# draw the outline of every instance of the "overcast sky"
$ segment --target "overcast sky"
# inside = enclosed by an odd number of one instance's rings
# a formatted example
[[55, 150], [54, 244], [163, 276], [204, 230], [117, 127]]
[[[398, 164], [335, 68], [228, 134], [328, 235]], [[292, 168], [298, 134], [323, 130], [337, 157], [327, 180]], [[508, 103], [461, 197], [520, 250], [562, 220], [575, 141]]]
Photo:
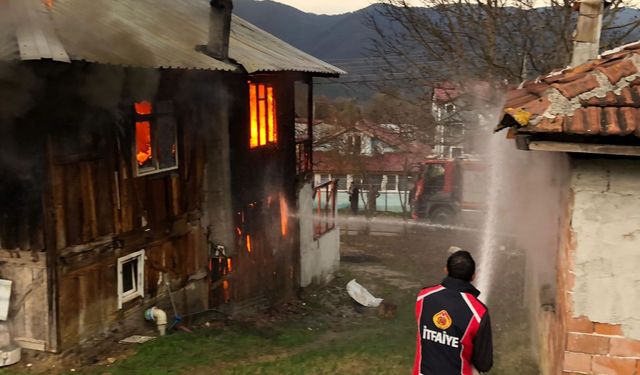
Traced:
[[303, 11], [319, 14], [339, 14], [354, 11], [366, 7], [376, 1], [374, 0], [274, 0], [274, 1], [286, 4], [297, 8]]

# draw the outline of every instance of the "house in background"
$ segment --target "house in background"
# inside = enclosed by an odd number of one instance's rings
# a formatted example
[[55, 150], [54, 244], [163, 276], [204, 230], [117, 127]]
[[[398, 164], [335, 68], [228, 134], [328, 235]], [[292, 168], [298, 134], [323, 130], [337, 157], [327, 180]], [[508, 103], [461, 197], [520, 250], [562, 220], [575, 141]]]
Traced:
[[[290, 297], [307, 280], [320, 280], [337, 267], [339, 256], [338, 236], [324, 237], [325, 263], [313, 263], [317, 253], [307, 251], [318, 239], [313, 237], [312, 219], [291, 215], [297, 209], [311, 209], [311, 135], [295, 142], [294, 82], [305, 84], [311, 99], [313, 76], [336, 76], [343, 72], [296, 49], [239, 18], [231, 15], [232, 1], [112, 0], [81, 1], [77, 0], [7, 0], [0, 5], [0, 276], [13, 282], [8, 322], [13, 339], [24, 348], [59, 352], [117, 327], [124, 333], [144, 324], [143, 311], [154, 305], [166, 310], [169, 316], [194, 314], [225, 305], [229, 310], [273, 305]], [[178, 311], [171, 311], [171, 298]]]
[[435, 125], [433, 140], [433, 153], [435, 157], [448, 159], [462, 157], [463, 155], [477, 153], [479, 148], [474, 139], [474, 132], [487, 123], [481, 116], [481, 109], [491, 95], [491, 85], [487, 82], [472, 81], [463, 83], [457, 82], [441, 81], [434, 85], [431, 104]]
[[363, 120], [355, 123], [353, 127], [345, 128], [321, 122], [314, 123], [314, 161], [315, 183], [318, 185], [331, 180], [337, 180], [337, 195], [336, 202], [338, 210], [349, 208], [349, 191], [355, 183], [360, 187], [360, 209], [364, 210], [369, 208], [370, 193], [374, 190], [381, 194], [377, 197], [375, 206], [377, 211], [401, 212], [408, 209], [408, 198], [411, 187], [411, 179], [419, 164], [431, 151], [430, 147], [416, 140], [414, 136], [403, 134], [400, 126], [392, 124], [375, 124], [369, 121]]
[[[521, 83], [520, 87], [509, 92], [500, 128], [508, 128], [519, 149], [567, 154], [570, 160], [568, 171], [556, 170], [554, 178], [568, 181], [562, 188], [561, 215], [553, 224], [558, 225], [561, 232], [556, 248], [550, 249], [550, 256], [556, 256], [555, 293], [549, 301], [543, 301], [542, 285], [535, 285], [531, 296], [536, 316], [537, 338], [541, 367], [544, 374], [636, 374], [640, 369], [640, 323], [638, 312], [640, 308], [640, 272], [640, 240], [638, 234], [640, 226], [640, 114], [640, 41], [584, 60], [584, 63]], [[552, 199], [538, 194], [535, 199]]]

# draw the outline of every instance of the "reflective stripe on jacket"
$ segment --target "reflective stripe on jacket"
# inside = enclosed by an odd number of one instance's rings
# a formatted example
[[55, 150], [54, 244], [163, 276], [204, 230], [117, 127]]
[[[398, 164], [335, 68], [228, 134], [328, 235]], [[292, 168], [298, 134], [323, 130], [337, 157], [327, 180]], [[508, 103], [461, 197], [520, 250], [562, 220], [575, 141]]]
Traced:
[[416, 342], [416, 355], [414, 364], [413, 375], [472, 375], [474, 368], [482, 372], [489, 371], [493, 363], [493, 357], [491, 325], [487, 307], [477, 299], [480, 292], [468, 282], [454, 278], [448, 277], [443, 280], [442, 284], [424, 289], [417, 295], [416, 310], [416, 316], [418, 327]]

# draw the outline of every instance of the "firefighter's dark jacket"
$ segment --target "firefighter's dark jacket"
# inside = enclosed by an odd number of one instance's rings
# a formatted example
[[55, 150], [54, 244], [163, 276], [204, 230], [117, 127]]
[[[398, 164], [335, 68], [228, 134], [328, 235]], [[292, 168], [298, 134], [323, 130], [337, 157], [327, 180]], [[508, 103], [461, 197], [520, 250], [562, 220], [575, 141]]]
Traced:
[[418, 327], [416, 356], [414, 364], [413, 375], [446, 375], [453, 374], [472, 375], [474, 366], [479, 372], [486, 372], [490, 370], [493, 364], [493, 355], [492, 336], [490, 319], [487, 307], [477, 298], [480, 293], [471, 283], [447, 276], [440, 285], [423, 289], [418, 295], [416, 306], [416, 315]]

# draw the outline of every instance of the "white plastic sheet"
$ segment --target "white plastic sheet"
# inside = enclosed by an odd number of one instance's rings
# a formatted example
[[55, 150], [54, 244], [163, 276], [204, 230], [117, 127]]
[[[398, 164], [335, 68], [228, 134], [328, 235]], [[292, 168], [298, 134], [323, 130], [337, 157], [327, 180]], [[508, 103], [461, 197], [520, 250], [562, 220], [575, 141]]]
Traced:
[[366, 307], [378, 307], [383, 300], [384, 299], [374, 297], [368, 290], [358, 283], [357, 283], [355, 278], [347, 284], [346, 288], [349, 295], [357, 302], [362, 305]]

